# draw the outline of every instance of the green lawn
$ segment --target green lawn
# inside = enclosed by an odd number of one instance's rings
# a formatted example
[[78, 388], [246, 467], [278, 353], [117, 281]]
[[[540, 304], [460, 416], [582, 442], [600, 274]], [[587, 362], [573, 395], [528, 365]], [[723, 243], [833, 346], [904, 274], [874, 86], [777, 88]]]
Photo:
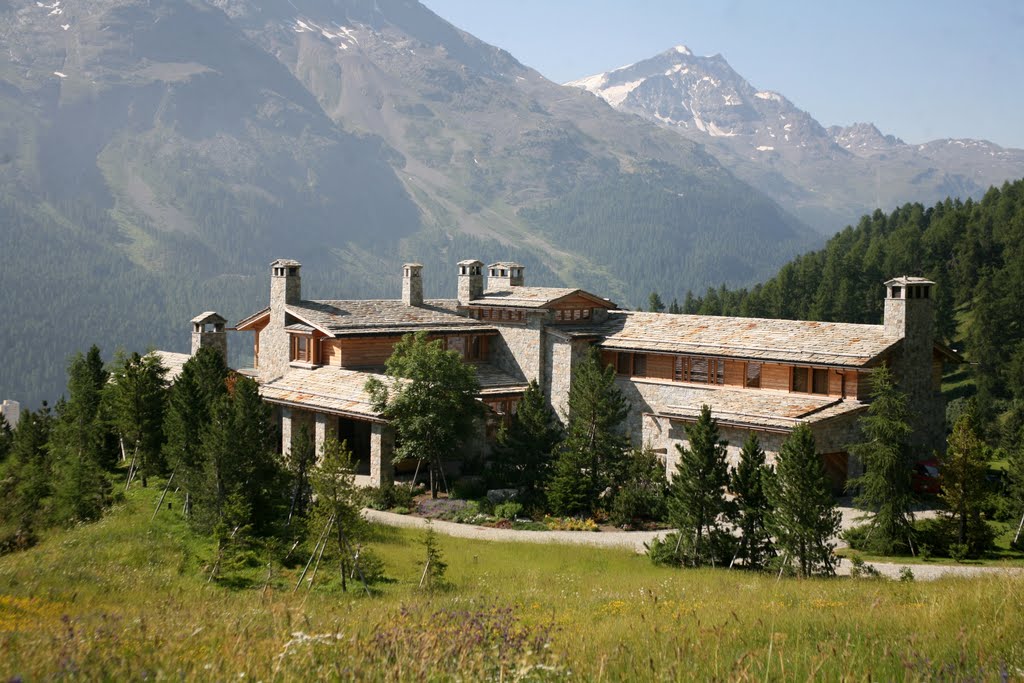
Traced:
[[1013, 577], [904, 583], [844, 579], [799, 581], [733, 571], [661, 569], [628, 552], [564, 546], [498, 544], [439, 537], [453, 589], [433, 596], [417, 590], [424, 555], [420, 532], [378, 528], [371, 546], [384, 560], [391, 582], [380, 584], [373, 598], [354, 591], [342, 593], [333, 573], [322, 566], [314, 590], [291, 593], [299, 568], [276, 569], [264, 594], [265, 566], [256, 566], [235, 577], [251, 588], [231, 589], [205, 578], [214, 551], [210, 543], [189, 533], [176, 511], [162, 511], [152, 525], [149, 520], [158, 489], [132, 491], [127, 501], [99, 523], [52, 534], [36, 549], [0, 558], [0, 680], [18, 676], [28, 680], [68, 677], [99, 679], [300, 680], [319, 678], [373, 680], [493, 680], [866, 679], [992, 679], [1024, 676], [1024, 578]]

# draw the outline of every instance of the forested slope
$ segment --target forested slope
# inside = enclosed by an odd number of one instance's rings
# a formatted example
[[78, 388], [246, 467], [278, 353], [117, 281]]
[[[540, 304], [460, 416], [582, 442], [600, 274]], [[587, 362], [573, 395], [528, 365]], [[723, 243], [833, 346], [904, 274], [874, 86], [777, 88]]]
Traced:
[[804, 318], [812, 320], [881, 323], [885, 280], [897, 275], [920, 275], [937, 282], [937, 332], [942, 339], [954, 343], [976, 364], [978, 388], [982, 398], [1024, 398], [1024, 179], [989, 190], [980, 201], [947, 200], [930, 208], [910, 203], [887, 215], [879, 210], [833, 237], [822, 250], [811, 252], [784, 265], [775, 277], [751, 289], [711, 289], [701, 297], [687, 296], [683, 312], [761, 317]]

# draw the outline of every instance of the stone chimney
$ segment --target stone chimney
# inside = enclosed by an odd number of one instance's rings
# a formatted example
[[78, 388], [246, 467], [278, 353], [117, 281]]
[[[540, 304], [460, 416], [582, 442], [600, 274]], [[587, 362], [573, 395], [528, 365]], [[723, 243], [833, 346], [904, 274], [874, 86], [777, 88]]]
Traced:
[[417, 263], [407, 263], [403, 265], [402, 298], [403, 303], [409, 306], [422, 306], [424, 301], [423, 294], [423, 286], [421, 273], [423, 266]]
[[505, 290], [524, 285], [524, 267], [520, 264], [512, 262], [498, 262], [488, 266], [489, 271], [488, 278], [488, 289], [497, 290]]
[[286, 259], [278, 259], [271, 263], [272, 271], [270, 300], [271, 322], [283, 328], [285, 324], [285, 307], [289, 304], [297, 304], [301, 299], [301, 278], [300, 274], [301, 264], [297, 261]]
[[483, 263], [478, 260], [463, 260], [458, 263], [458, 290], [457, 298], [460, 305], [467, 305], [469, 301], [481, 298], [483, 294], [483, 277], [482, 273]]
[[216, 348], [227, 361], [227, 348], [226, 319], [211, 310], [197, 316], [191, 320], [192, 326], [191, 355], [195, 355], [200, 348], [209, 347]]
[[903, 276], [891, 279], [885, 283], [887, 292], [884, 304], [883, 324], [886, 336], [911, 340], [914, 344], [923, 343], [930, 349], [934, 339], [934, 318], [932, 289], [936, 283], [923, 278]]
[[934, 450], [942, 450], [944, 443], [944, 404], [933, 368], [935, 339], [934, 322], [934, 282], [918, 277], [901, 276], [887, 281], [883, 323], [886, 336], [902, 342], [890, 357], [890, 365], [899, 387], [907, 396], [910, 409], [909, 421], [913, 431], [910, 441], [916, 452], [929, 454]]

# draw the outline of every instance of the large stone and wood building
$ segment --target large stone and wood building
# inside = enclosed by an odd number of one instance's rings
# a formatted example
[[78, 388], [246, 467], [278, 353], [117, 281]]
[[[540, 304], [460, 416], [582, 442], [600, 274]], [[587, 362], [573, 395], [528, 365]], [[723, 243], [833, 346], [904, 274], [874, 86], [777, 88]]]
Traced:
[[[396, 342], [406, 333], [424, 331], [477, 368], [481, 400], [489, 409], [488, 432], [512, 414], [529, 381], [536, 380], [563, 420], [575, 368], [594, 345], [618, 374], [617, 384], [632, 406], [625, 426], [635, 444], [648, 443], [665, 456], [668, 473], [674, 472], [678, 445], [686, 443], [685, 426], [696, 419], [703, 405], [710, 406], [734, 459], [748, 432], [757, 432], [769, 456], [776, 454], [786, 436], [801, 422], [810, 425], [828, 470], [838, 486], [857, 468], [845, 450], [855, 440], [857, 420], [866, 411], [871, 369], [887, 363], [911, 401], [915, 448], [922, 458], [942, 448], [944, 408], [939, 389], [943, 363], [960, 357], [933, 340], [932, 281], [902, 276], [885, 283], [884, 323], [875, 325], [670, 314], [623, 311], [607, 299], [579, 289], [526, 286], [523, 265], [503, 262], [490, 265], [485, 283], [483, 262], [468, 259], [457, 264], [457, 299], [428, 300], [423, 297], [422, 265], [409, 263], [403, 267], [401, 300], [307, 300], [302, 297], [299, 262], [278, 259], [271, 266], [269, 306], [237, 323], [236, 330], [254, 332], [254, 370], [263, 398], [276, 407], [285, 452], [298, 425], [306, 425], [319, 445], [328, 435], [346, 439], [361, 464], [363, 482], [379, 486], [395, 477], [391, 459], [395, 438], [393, 429], [374, 411], [364, 387], [367, 379], [380, 373]], [[223, 349], [224, 320], [212, 312], [193, 319], [193, 348], [212, 343]]]

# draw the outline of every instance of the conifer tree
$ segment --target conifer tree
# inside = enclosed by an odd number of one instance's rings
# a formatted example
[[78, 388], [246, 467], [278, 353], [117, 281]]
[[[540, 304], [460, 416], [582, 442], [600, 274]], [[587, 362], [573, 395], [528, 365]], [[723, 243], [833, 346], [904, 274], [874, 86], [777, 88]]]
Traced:
[[425, 332], [405, 335], [396, 345], [386, 364], [387, 384], [373, 377], [365, 383], [373, 408], [387, 418], [397, 433], [396, 462], [407, 459], [424, 459], [429, 465], [432, 497], [436, 497], [439, 489], [443, 462], [457, 453], [459, 447], [473, 432], [481, 410], [476, 398], [479, 388], [475, 368], [463, 361], [457, 352], [444, 350], [439, 340], [429, 341]]
[[425, 561], [423, 576], [419, 586], [430, 592], [445, 590], [449, 585], [445, 578], [446, 571], [448, 566], [444, 559], [438, 544], [436, 535], [432, 526], [428, 525], [424, 539]]
[[737, 557], [743, 559], [747, 567], [753, 569], [762, 569], [768, 560], [775, 555], [774, 546], [767, 528], [767, 516], [771, 510], [766, 491], [769, 479], [773, 474], [773, 470], [766, 465], [766, 456], [755, 433], [750, 432], [742, 447], [737, 466], [732, 474], [730, 488], [734, 495], [735, 513], [735, 525], [740, 533], [740, 542]]
[[317, 536], [328, 523], [333, 528], [343, 590], [347, 588], [347, 579], [355, 560], [355, 544], [365, 531], [365, 523], [360, 514], [359, 494], [355, 484], [355, 473], [351, 452], [346, 443], [329, 437], [323, 444], [319, 465], [311, 474], [312, 487], [316, 494], [316, 511], [314, 515], [316, 522], [309, 527], [311, 535]]
[[972, 406], [963, 412], [956, 421], [947, 442], [947, 451], [941, 460], [942, 489], [939, 496], [947, 505], [948, 515], [956, 526], [957, 543], [966, 545], [971, 556], [977, 556], [987, 550], [991, 542], [991, 535], [982, 516], [982, 508], [988, 495], [985, 486], [985, 474], [987, 470], [988, 448], [977, 434], [975, 424], [977, 417]]
[[691, 566], [720, 562], [727, 533], [721, 525], [731, 507], [725, 496], [729, 480], [727, 458], [727, 442], [719, 438], [717, 421], [712, 418], [709, 406], [703, 405], [697, 422], [686, 426], [689, 448], [677, 444], [678, 458], [676, 471], [669, 488], [668, 502], [669, 520], [679, 531], [682, 556]]
[[4, 415], [0, 414], [0, 466], [5, 462], [13, 444], [13, 431], [10, 425]]
[[176, 479], [186, 493], [186, 513], [190, 512], [192, 499], [201, 487], [205, 478], [205, 465], [200, 447], [202, 435], [212, 416], [214, 404], [227, 393], [227, 382], [228, 370], [222, 354], [210, 347], [202, 347], [184, 365], [169, 394], [164, 426], [165, 442], [163, 450], [165, 460], [176, 473]]
[[[580, 514], [592, 512], [603, 493], [621, 479], [628, 442], [620, 427], [629, 410], [628, 404], [615, 384], [615, 372], [612, 366], [603, 367], [599, 350], [593, 347], [578, 365], [569, 394], [567, 436], [561, 447], [549, 491], [553, 509], [562, 510], [564, 514]], [[583, 478], [585, 483], [575, 481]]]
[[850, 481], [850, 485], [859, 489], [855, 502], [858, 507], [873, 513], [869, 526], [871, 548], [881, 554], [891, 554], [912, 544], [914, 496], [911, 485], [911, 458], [907, 440], [913, 431], [908, 423], [908, 405], [906, 396], [896, 387], [891, 371], [884, 365], [872, 371], [871, 384], [872, 388], [871, 401], [866, 416], [860, 419], [860, 427], [864, 440], [849, 446], [850, 453], [859, 458], [864, 468], [864, 475]]
[[215, 529], [222, 523], [228, 510], [226, 505], [230, 497], [238, 496], [231, 510], [248, 509], [249, 518], [246, 522], [256, 534], [266, 535], [281, 512], [281, 476], [273, 451], [272, 431], [269, 422], [269, 407], [261, 401], [256, 383], [249, 378], [239, 377], [235, 383], [233, 392], [222, 396], [213, 403], [210, 420], [201, 433], [199, 461], [203, 464], [203, 476], [195, 493], [195, 521], [200, 528]]
[[546, 401], [536, 380], [531, 380], [508, 427], [500, 429], [495, 447], [495, 470], [503, 485], [519, 488], [519, 500], [526, 506], [544, 506], [544, 489], [551, 473], [555, 450], [562, 438], [562, 428], [553, 411]]
[[807, 577], [817, 573], [834, 575], [836, 560], [832, 552], [835, 546], [832, 538], [839, 532], [841, 517], [831, 493], [829, 480], [816, 450], [815, 440], [809, 426], [801, 423], [784, 442], [777, 459], [775, 476], [770, 479], [767, 489], [768, 500], [772, 508], [767, 517], [767, 526], [781, 555], [781, 561], [787, 566], [794, 567], [799, 577]]
[[564, 443], [559, 449], [557, 457], [553, 465], [552, 475], [548, 483], [547, 498], [551, 511], [557, 515], [572, 516], [584, 516], [593, 513], [595, 502], [592, 487], [592, 482], [588, 474], [588, 470], [592, 463], [585, 453], [567, 448]]
[[656, 291], [652, 291], [649, 296], [648, 301], [648, 312], [663, 312], [665, 309], [665, 305], [660, 296]]
[[48, 447], [53, 419], [45, 403], [39, 411], [27, 411], [22, 414], [18, 424], [13, 432], [10, 452], [7, 459], [0, 467], [0, 515], [0, 545], [8, 545], [12, 548], [25, 547], [33, 543], [36, 529], [47, 524], [52, 490], [52, 461]]
[[668, 486], [665, 463], [649, 444], [641, 448], [629, 449], [625, 471], [625, 481], [616, 493], [610, 514], [611, 521], [617, 526], [626, 527], [635, 527], [639, 522], [650, 521], [660, 521], [666, 517]]
[[113, 373], [113, 380], [105, 388], [107, 402], [112, 423], [125, 445], [138, 459], [138, 465], [144, 488], [148, 476], [159, 474], [165, 469], [161, 451], [163, 444], [163, 425], [167, 396], [166, 369], [155, 354], [140, 356], [137, 352], [130, 355], [118, 354]]
[[674, 298], [669, 306], [668, 311], [671, 314], [682, 314], [683, 310], [676, 298]]
[[80, 353], [73, 356], [68, 371], [68, 398], [59, 402], [50, 442], [53, 459], [54, 493], [54, 522], [67, 523], [97, 519], [108, 502], [111, 487], [101, 465], [106, 458], [109, 430], [101, 410], [101, 395], [107, 379], [97, 347], [93, 346], [87, 356]]
[[289, 525], [294, 517], [304, 517], [312, 500], [312, 488], [310, 474], [316, 463], [315, 443], [314, 438], [306, 424], [302, 424], [293, 432], [291, 447], [287, 458], [286, 465], [291, 481], [291, 493], [287, 522]]

